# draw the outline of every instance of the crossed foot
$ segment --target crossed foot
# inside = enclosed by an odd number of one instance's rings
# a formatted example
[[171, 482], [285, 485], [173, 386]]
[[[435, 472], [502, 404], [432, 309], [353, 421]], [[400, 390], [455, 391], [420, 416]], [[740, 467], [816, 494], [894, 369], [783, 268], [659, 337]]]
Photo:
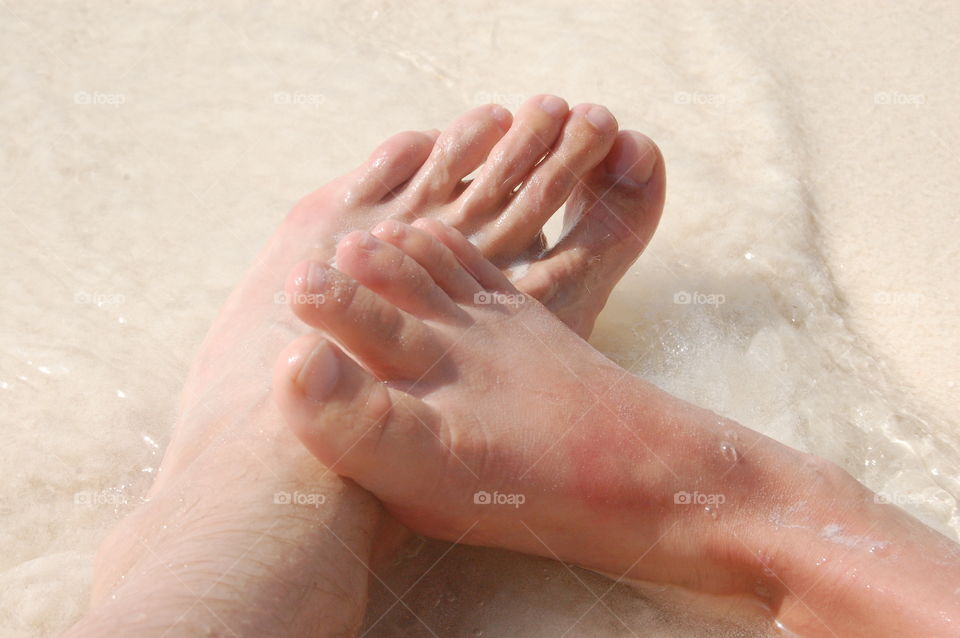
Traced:
[[[307, 196], [291, 211], [216, 318], [192, 367], [180, 401], [179, 415], [157, 477], [145, 502], [110, 533], [97, 554], [90, 615], [73, 629], [73, 635], [123, 634], [190, 635], [198, 631], [264, 635], [308, 635], [325, 626], [327, 634], [349, 633], [361, 620], [368, 574], [364, 566], [385, 520], [380, 504], [366, 492], [321, 466], [292, 435], [270, 397], [269, 369], [290, 339], [309, 332], [277, 297], [292, 266], [308, 258], [323, 263], [332, 257], [337, 241], [352, 230], [368, 229], [385, 220], [438, 219], [474, 238], [483, 255], [503, 267], [522, 261], [530, 264], [515, 287], [536, 299], [579, 335], [588, 335], [613, 286], [644, 248], [659, 222], [665, 191], [664, 160], [655, 145], [640, 133], [617, 130], [617, 122], [604, 107], [586, 104], [569, 109], [561, 98], [540, 95], [523, 104], [514, 118], [502, 106], [479, 106], [457, 119], [445, 132], [405, 132], [386, 140], [363, 165]], [[323, 495], [325, 508], [277, 505], [276, 494], [309, 491]], [[545, 248], [541, 227], [565, 203], [565, 231], [557, 245]], [[354, 339], [354, 350], [390, 369], [376, 336], [369, 335], [367, 350]], [[242, 611], [233, 592], [242, 586], [245, 592]], [[413, 344], [398, 343], [394, 351], [412, 353]], [[394, 373], [410, 371], [402, 361], [394, 361]], [[345, 269], [348, 257], [342, 254], [337, 264]], [[472, 182], [463, 179], [479, 168]]]
[[[359, 231], [346, 236], [337, 247], [336, 268], [311, 260], [294, 268], [287, 288], [296, 316], [321, 331], [298, 339], [282, 356], [274, 377], [274, 394], [290, 426], [321, 463], [372, 492], [400, 522], [423, 535], [556, 557], [610, 573], [721, 594], [750, 593], [761, 574], [748, 554], [726, 545], [705, 553], [702, 538], [713, 519], [698, 507], [677, 508], [674, 494], [731, 470], [731, 459], [720, 451], [733, 440], [759, 455], [768, 454], [759, 435], [668, 395], [610, 363], [534, 299], [522, 293], [460, 233], [434, 220], [419, 220], [410, 226], [390, 219], [368, 233]], [[736, 480], [747, 486], [767, 484], [756, 467], [738, 469]], [[625, 556], [635, 564], [625, 571]]]

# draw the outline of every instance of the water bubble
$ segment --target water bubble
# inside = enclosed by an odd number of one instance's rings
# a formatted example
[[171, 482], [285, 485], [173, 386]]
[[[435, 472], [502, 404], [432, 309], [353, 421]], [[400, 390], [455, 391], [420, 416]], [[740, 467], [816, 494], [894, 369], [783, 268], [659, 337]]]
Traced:
[[718, 511], [716, 506], [707, 505], [702, 510], [713, 519], [717, 519], [718, 515]]
[[722, 454], [725, 458], [731, 462], [736, 463], [739, 459], [739, 454], [734, 445], [729, 442], [725, 441], [720, 444], [720, 449]]

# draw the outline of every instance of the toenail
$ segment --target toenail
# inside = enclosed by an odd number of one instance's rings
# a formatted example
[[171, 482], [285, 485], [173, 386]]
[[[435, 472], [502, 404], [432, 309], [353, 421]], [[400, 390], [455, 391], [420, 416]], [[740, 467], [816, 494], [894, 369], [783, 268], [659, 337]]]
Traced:
[[564, 100], [555, 96], [545, 96], [541, 101], [540, 105], [541, 109], [551, 116], [559, 118], [565, 115], [568, 111], [568, 106]]
[[359, 248], [366, 251], [372, 251], [376, 249], [378, 244], [373, 236], [369, 233], [364, 232], [359, 235], [354, 244]]
[[511, 123], [512, 117], [509, 111], [500, 105], [494, 105], [491, 109], [491, 115], [501, 126], [505, 130], [509, 128]]
[[645, 184], [652, 178], [658, 159], [658, 155], [654, 143], [644, 136], [632, 135], [634, 147], [630, 153], [625, 151], [624, 144], [631, 144], [623, 140], [619, 140], [605, 162], [608, 172], [619, 180], [624, 179], [630, 180], [639, 185]]
[[325, 340], [314, 348], [307, 358], [296, 378], [296, 383], [307, 397], [314, 401], [322, 401], [326, 399], [336, 385], [339, 371], [339, 363], [329, 344]]
[[307, 292], [317, 293], [325, 290], [327, 279], [327, 274], [325, 269], [318, 263], [311, 263], [308, 270], [306, 285]]
[[612, 131], [616, 126], [616, 122], [607, 109], [599, 106], [593, 106], [586, 112], [586, 118], [600, 133], [607, 133]]

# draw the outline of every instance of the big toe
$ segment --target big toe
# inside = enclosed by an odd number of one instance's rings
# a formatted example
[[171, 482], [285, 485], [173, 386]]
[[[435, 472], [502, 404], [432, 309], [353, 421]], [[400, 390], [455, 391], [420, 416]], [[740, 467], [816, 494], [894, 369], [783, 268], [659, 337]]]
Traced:
[[612, 289], [648, 245], [658, 225], [663, 208], [666, 184], [664, 159], [657, 145], [646, 136], [632, 131], [622, 131], [603, 161], [586, 175], [571, 197], [565, 212], [565, 233], [558, 243], [530, 267], [526, 274], [516, 285], [519, 289], [537, 298], [568, 325], [584, 337], [588, 336]]
[[351, 478], [376, 493], [394, 496], [396, 491], [408, 492], [416, 478], [411, 476], [409, 459], [422, 454], [442, 454], [438, 432], [442, 424], [436, 413], [419, 399], [381, 383], [320, 334], [315, 333], [293, 341], [279, 357], [274, 369], [273, 397], [288, 425], [312, 454], [332, 471]]

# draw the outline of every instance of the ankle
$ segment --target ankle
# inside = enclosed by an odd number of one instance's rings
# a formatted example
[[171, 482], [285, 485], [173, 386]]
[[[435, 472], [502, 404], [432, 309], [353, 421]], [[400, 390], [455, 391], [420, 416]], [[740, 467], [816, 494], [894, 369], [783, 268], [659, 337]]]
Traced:
[[[774, 610], [779, 622], [786, 628], [803, 636], [861, 635], [878, 636], [920, 635], [941, 636], [955, 635], [950, 618], [957, 618], [956, 583], [960, 581], [960, 558], [955, 544], [894, 506], [877, 503], [873, 493], [833, 463], [804, 454], [804, 474], [799, 477], [795, 503], [803, 504], [778, 522], [777, 530], [766, 529], [766, 538], [777, 539], [775, 546], [768, 542], [771, 576], [781, 582], [781, 598]], [[757, 525], [760, 535], [764, 526]]]
[[[704, 593], [750, 598], [772, 608], [790, 594], [774, 574], [784, 549], [776, 541], [780, 534], [770, 527], [810, 503], [849, 488], [849, 476], [730, 420], [680, 400], [633, 376], [621, 381], [611, 404], [618, 406], [618, 414], [608, 410], [605, 424], [586, 433], [576, 446], [582, 487], [580, 495], [585, 507], [595, 509], [608, 523], [602, 529], [605, 564], [587, 565], [612, 573], [619, 559], [644, 557], [631, 566], [626, 577], [677, 585]], [[822, 475], [817, 482], [805, 476], [814, 466]]]

